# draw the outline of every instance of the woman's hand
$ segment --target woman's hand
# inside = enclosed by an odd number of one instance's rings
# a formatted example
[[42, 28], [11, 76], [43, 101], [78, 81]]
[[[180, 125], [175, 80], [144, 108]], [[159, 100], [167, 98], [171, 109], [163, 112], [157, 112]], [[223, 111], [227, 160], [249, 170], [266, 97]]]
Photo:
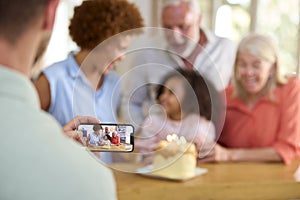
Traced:
[[277, 151], [272, 147], [256, 148], [231, 148], [229, 149], [222, 146], [218, 144], [216, 144], [208, 154], [207, 156], [202, 159], [199, 160], [199, 162], [227, 162], [225, 161], [234, 162], [246, 162], [244, 161], [251, 162], [281, 162], [283, 161], [281, 157]]
[[200, 162], [223, 162], [230, 161], [231, 155], [231, 151], [228, 149], [216, 143], [214, 147], [211, 150], [206, 157], [200, 160]]

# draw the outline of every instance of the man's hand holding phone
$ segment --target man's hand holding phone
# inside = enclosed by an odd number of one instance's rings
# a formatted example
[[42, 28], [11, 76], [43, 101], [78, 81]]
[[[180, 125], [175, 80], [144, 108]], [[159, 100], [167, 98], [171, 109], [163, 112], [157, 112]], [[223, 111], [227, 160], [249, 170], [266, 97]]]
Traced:
[[77, 130], [78, 126], [83, 123], [100, 123], [100, 120], [96, 118], [87, 116], [78, 116], [69, 121], [63, 128], [63, 132], [66, 133], [64, 134], [70, 138], [74, 139], [74, 140], [83, 145], [85, 145], [84, 137], [82, 132]]

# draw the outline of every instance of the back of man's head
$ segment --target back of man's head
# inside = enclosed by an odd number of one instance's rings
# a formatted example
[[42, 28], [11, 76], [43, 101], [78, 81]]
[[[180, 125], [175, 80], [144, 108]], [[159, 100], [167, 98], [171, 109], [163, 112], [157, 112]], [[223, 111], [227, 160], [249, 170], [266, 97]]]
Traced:
[[163, 0], [162, 10], [163, 9], [166, 7], [171, 6], [177, 6], [182, 3], [183, 3], [187, 4], [189, 8], [195, 12], [195, 14], [200, 14], [201, 12], [199, 4], [197, 0]]
[[47, 5], [50, 0], [0, 0], [0, 11], [1, 15], [0, 20], [0, 37], [6, 40], [12, 44], [16, 41], [19, 36], [30, 27], [30, 24], [33, 24], [43, 12]]

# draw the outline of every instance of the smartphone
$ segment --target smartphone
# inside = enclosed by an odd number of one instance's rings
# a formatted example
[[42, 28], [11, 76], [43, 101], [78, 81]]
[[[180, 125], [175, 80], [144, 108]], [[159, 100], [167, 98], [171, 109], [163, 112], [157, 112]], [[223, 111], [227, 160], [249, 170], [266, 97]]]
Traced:
[[87, 149], [94, 152], [132, 152], [134, 149], [134, 127], [129, 124], [109, 124], [103, 123], [97, 124], [88, 123], [84, 124], [80, 124], [77, 129], [83, 133], [83, 136]]

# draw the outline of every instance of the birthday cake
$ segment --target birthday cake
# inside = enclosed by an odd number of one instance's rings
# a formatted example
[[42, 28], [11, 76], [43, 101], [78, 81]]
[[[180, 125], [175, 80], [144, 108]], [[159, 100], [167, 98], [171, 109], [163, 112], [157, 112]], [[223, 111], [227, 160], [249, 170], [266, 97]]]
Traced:
[[108, 141], [103, 141], [103, 143], [102, 148], [106, 149], [110, 149], [111, 148], [111, 144], [110, 141], [106, 140]]
[[179, 137], [174, 134], [167, 136], [167, 140], [160, 141], [159, 145], [154, 155], [153, 160], [153, 170], [152, 174], [155, 175], [166, 177], [166, 178], [179, 179], [191, 178], [195, 175], [195, 171], [197, 159], [197, 151], [195, 145], [192, 143], [187, 143], [184, 137]]

